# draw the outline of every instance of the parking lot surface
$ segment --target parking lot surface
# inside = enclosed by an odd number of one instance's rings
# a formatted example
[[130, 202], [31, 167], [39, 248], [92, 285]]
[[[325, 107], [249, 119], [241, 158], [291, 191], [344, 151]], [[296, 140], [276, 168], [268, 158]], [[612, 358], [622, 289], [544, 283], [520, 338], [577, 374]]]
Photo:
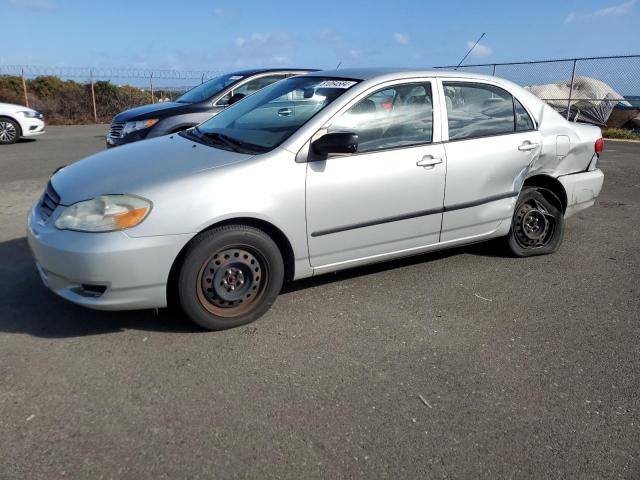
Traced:
[[27, 212], [55, 168], [103, 149], [106, 126], [49, 127], [47, 135], [0, 149], [0, 478], [589, 478], [640, 478], [640, 144], [609, 141], [601, 162], [606, 184], [596, 205], [568, 220], [564, 244], [555, 255], [523, 259], [507, 258], [495, 243], [481, 244], [306, 280], [288, 285], [268, 314], [254, 324], [224, 332], [204, 332], [168, 311], [95, 312], [65, 302], [41, 286], [24, 237]]

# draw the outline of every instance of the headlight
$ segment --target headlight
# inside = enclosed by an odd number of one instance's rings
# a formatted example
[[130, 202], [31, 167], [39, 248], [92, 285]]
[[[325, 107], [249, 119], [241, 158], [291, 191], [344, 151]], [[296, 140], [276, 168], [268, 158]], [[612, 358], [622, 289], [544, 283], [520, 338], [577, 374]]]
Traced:
[[58, 229], [63, 229], [90, 232], [104, 232], [120, 230], [134, 227], [144, 220], [152, 208], [151, 202], [140, 197], [129, 195], [103, 195], [90, 200], [77, 203], [66, 208], [56, 220], [55, 225]]
[[158, 123], [159, 119], [150, 119], [146, 120], [129, 122], [126, 122], [123, 129], [123, 135], [127, 135], [133, 132], [151, 127]]
[[22, 111], [18, 113], [20, 113], [27, 118], [42, 118], [43, 116], [41, 113], [33, 110], [28, 110], [30, 111]]

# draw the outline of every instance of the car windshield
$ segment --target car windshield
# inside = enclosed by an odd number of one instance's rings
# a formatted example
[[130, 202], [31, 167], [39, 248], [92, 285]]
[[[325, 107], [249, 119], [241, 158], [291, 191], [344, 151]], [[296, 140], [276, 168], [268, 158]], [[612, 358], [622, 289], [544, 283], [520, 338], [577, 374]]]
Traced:
[[218, 147], [246, 153], [263, 153], [273, 149], [283, 142], [315, 115], [354, 85], [358, 81], [332, 78], [300, 76], [286, 79], [269, 86], [233, 105], [186, 134], [202, 142]]
[[185, 93], [176, 100], [179, 103], [197, 103], [207, 100], [216, 95], [226, 88], [246, 77], [241, 75], [229, 74], [213, 78], [203, 83]]

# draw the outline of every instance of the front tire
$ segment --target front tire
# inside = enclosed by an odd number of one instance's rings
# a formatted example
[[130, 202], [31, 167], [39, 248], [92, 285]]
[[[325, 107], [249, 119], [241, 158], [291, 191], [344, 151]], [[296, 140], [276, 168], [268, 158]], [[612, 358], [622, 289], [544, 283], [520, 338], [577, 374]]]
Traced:
[[9, 118], [4, 117], [0, 117], [0, 144], [13, 144], [20, 138], [21, 134], [21, 130], [19, 124], [15, 121]]
[[536, 187], [524, 187], [521, 192], [516, 205], [510, 230], [507, 239], [508, 248], [516, 257], [525, 257], [553, 253], [558, 249], [563, 239], [565, 226], [561, 202], [555, 194], [547, 189]]
[[264, 314], [274, 302], [282, 287], [284, 276], [284, 265], [281, 253], [275, 242], [263, 231], [247, 225], [228, 225], [215, 228], [198, 235], [187, 247], [176, 279], [177, 300], [182, 310], [192, 321], [208, 330], [221, 330], [246, 324], [254, 321]]

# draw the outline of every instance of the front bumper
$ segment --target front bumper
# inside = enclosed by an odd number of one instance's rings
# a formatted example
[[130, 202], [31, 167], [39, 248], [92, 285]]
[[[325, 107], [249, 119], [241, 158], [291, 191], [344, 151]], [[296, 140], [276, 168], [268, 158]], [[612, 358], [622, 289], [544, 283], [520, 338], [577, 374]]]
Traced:
[[558, 179], [563, 186], [567, 196], [567, 207], [565, 213], [565, 219], [593, 205], [602, 188], [604, 177], [603, 171], [596, 169], [592, 171], [571, 174], [558, 177]]
[[109, 310], [160, 308], [167, 306], [166, 288], [171, 267], [182, 248], [192, 238], [191, 234], [131, 238], [125, 232], [87, 233], [59, 230], [54, 225], [57, 211], [47, 220], [43, 222], [35, 206], [29, 214], [27, 232], [28, 242], [35, 258], [38, 270], [45, 285], [58, 295], [77, 304], [96, 309]]
[[28, 137], [40, 135], [45, 133], [45, 123], [42, 119], [34, 118], [25, 118], [20, 120], [20, 124], [22, 132], [22, 137]]

